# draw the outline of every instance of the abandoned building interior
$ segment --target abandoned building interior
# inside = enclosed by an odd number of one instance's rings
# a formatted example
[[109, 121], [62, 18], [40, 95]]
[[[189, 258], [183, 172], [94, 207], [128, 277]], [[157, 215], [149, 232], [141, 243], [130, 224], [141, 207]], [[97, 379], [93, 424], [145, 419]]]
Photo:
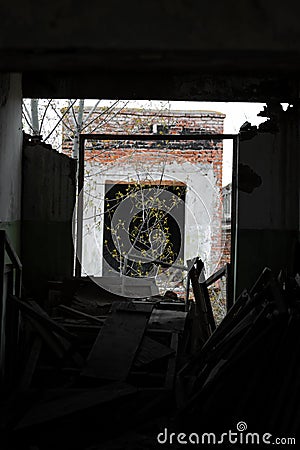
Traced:
[[[209, 447], [234, 448], [297, 445], [300, 434], [300, 224], [299, 173], [300, 4], [292, 0], [284, 2], [262, 0], [201, 2], [194, 0], [119, 1], [82, 3], [64, 0], [15, 2], [1, 2], [0, 60], [0, 448], [30, 450], [79, 450], [181, 448]], [[265, 120], [257, 127], [246, 120], [237, 133], [224, 133], [225, 114], [217, 110], [154, 112], [123, 107], [97, 130], [97, 119], [104, 111], [83, 106], [83, 99], [114, 99], [198, 102], [243, 102], [264, 104], [260, 115]], [[46, 142], [35, 127], [25, 132], [24, 118], [33, 118], [38, 99], [45, 100], [46, 109], [60, 99], [66, 99], [68, 106], [60, 109], [63, 144], [59, 151]], [[222, 159], [225, 140], [232, 144], [232, 175], [230, 184], [222, 184]], [[24, 99], [31, 99], [31, 110], [24, 112]], [[91, 127], [78, 127], [88, 117]], [[77, 128], [69, 133], [72, 119]]]

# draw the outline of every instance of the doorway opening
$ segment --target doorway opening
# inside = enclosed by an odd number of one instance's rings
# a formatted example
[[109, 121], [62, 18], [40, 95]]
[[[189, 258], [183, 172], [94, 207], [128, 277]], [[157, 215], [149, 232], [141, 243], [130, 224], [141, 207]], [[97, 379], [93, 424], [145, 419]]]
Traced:
[[[113, 269], [131, 277], [140, 276], [156, 276], [159, 270], [159, 265], [165, 263], [172, 265], [178, 259], [183, 265], [184, 255], [184, 246], [181, 241], [181, 234], [184, 229], [186, 184], [178, 182], [163, 182], [159, 180], [147, 181], [140, 181], [139, 183], [115, 182], [108, 180], [105, 185], [104, 217], [103, 230], [103, 276], [109, 276]], [[127, 207], [128, 214], [135, 210], [128, 228], [130, 247], [126, 257], [122, 253], [124, 226], [124, 221], [118, 221], [114, 228], [114, 216], [124, 200], [129, 199]], [[135, 258], [138, 251], [140, 258]], [[166, 193], [172, 193], [169, 195], [162, 197]], [[153, 253], [147, 258], [149, 251]], [[152, 256], [152, 261], [147, 260]]]

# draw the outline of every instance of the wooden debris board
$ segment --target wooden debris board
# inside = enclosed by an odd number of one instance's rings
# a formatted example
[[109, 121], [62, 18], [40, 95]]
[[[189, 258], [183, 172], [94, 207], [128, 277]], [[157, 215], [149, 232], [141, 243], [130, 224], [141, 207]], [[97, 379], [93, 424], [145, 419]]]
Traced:
[[64, 359], [66, 350], [59, 337], [50, 330], [49, 330], [42, 324], [37, 320], [29, 316], [25, 318], [31, 326], [35, 331], [41, 338], [51, 351], [55, 354], [58, 359]]
[[72, 392], [68, 396], [68, 391], [66, 391], [64, 396], [51, 400], [39, 403], [29, 410], [16, 427], [16, 429], [22, 429], [53, 421], [69, 415], [113, 402], [136, 393], [137, 389], [124, 383], [114, 383], [95, 389], [91, 389], [83, 391], [81, 390], [77, 393]]
[[9, 298], [19, 307], [20, 311], [38, 322], [44, 327], [53, 332], [63, 337], [71, 342], [78, 339], [73, 335], [67, 331], [61, 326], [50, 318], [46, 312], [38, 305], [34, 302], [29, 303], [19, 299], [15, 296], [10, 294]]
[[72, 316], [77, 317], [84, 319], [85, 319], [90, 322], [97, 323], [101, 325], [104, 322], [95, 316], [90, 315], [83, 312], [67, 306], [63, 305], [60, 305], [56, 308], [59, 310], [63, 312]]
[[178, 302], [172, 301], [174, 302], [166, 301], [161, 301], [159, 304], [159, 309], [162, 309], [176, 311], [183, 311], [184, 313], [186, 306], [184, 302]]
[[148, 364], [154, 361], [162, 359], [171, 355], [176, 351], [146, 336], [144, 336], [141, 346], [137, 353], [134, 363], [135, 367], [140, 367], [143, 365]]
[[169, 330], [173, 332], [178, 331], [184, 331], [185, 321], [187, 316], [187, 312], [178, 311], [162, 310], [155, 309], [152, 313], [149, 322], [149, 328]]
[[131, 302], [127, 304], [122, 302], [122, 305], [115, 305], [114, 310], [111, 315], [107, 319], [100, 332], [88, 357], [86, 366], [82, 372], [83, 376], [95, 377], [107, 380], [117, 380], [122, 381], [127, 378], [135, 356], [143, 337], [153, 306], [152, 304], [135, 304]]
[[[60, 325], [51, 319], [43, 308], [41, 308], [36, 302], [32, 301], [28, 303], [33, 309], [37, 313], [43, 318], [44, 322], [41, 323], [28, 315], [28, 320], [40, 335], [52, 349], [56, 353], [59, 358], [65, 358], [69, 352], [73, 360], [78, 366], [83, 367], [83, 359], [79, 353], [73, 348], [73, 342], [76, 338], [77, 341], [77, 336], [70, 333], [64, 328]], [[71, 337], [71, 341], [65, 336]], [[53, 333], [51, 330], [53, 327], [53, 323], [54, 325]], [[48, 327], [49, 323], [51, 328]], [[45, 323], [47, 325], [45, 328]]]
[[42, 340], [40, 336], [36, 336], [33, 341], [27, 361], [23, 372], [20, 379], [18, 387], [19, 390], [24, 390], [29, 389], [32, 379], [40, 354], [42, 346]]

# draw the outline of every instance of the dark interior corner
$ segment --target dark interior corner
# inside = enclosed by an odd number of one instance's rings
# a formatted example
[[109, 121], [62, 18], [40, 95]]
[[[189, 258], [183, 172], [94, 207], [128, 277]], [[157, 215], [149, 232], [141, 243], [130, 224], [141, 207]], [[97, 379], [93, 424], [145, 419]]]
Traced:
[[[140, 2], [76, 2], [54, 0], [43, 5], [33, 0], [1, 4], [0, 40], [0, 448], [30, 450], [78, 450], [178, 448], [184, 447], [261, 448], [271, 443], [283, 448], [300, 440], [300, 334], [299, 159], [300, 3], [290, 0], [283, 2], [264, 0], [199, 2], [195, 0]], [[211, 208], [231, 239], [231, 256], [206, 276], [204, 254], [184, 260], [189, 240], [180, 248], [180, 231], [188, 228], [190, 191], [186, 184], [157, 178], [119, 184], [130, 168], [129, 163], [116, 173], [112, 190], [108, 191], [107, 177], [103, 203], [104, 213], [115, 213], [128, 191], [136, 208], [128, 242], [143, 256], [143, 265], [134, 254], [127, 255], [119, 246], [127, 240], [121, 220], [117, 229], [110, 216], [106, 216], [100, 244], [91, 248], [91, 255], [100, 249], [109, 266], [86, 273], [81, 260], [91, 263], [85, 255], [84, 228], [80, 219], [88, 208], [93, 211], [91, 226], [98, 230], [96, 205], [77, 197], [89, 159], [94, 158], [89, 170], [117, 159], [116, 152], [138, 154], [135, 164], [159, 165], [155, 149], [160, 138], [171, 157], [180, 156], [180, 173], [190, 164], [197, 164], [201, 151], [221, 193], [222, 184], [217, 180], [218, 166], [209, 156], [222, 151], [223, 115], [177, 117], [173, 124], [153, 121], [143, 129], [140, 142], [129, 136], [124, 144], [102, 137], [89, 145], [78, 131], [77, 153], [57, 152], [37, 135], [23, 134], [22, 99], [150, 99], [216, 102], [265, 102], [262, 114], [268, 119], [258, 127], [246, 122], [237, 135], [229, 136], [233, 143], [233, 174], [227, 223], [216, 206]], [[223, 317], [219, 320], [212, 306], [215, 292], [224, 291]], [[164, 281], [172, 269], [172, 281], [179, 281], [180, 289], [159, 290], [157, 277]], [[215, 125], [207, 131], [194, 123], [211, 119]], [[221, 238], [212, 231], [211, 249], [217, 248]], [[177, 208], [180, 225], [176, 228], [170, 211]], [[103, 132], [118, 133], [116, 122]], [[196, 205], [190, 209], [199, 222]], [[147, 222], [149, 234], [138, 224]], [[156, 253], [164, 242], [166, 253]], [[183, 283], [178, 278], [178, 271], [185, 274]], [[118, 277], [111, 276], [110, 268], [119, 273]], [[285, 111], [280, 103], [290, 104]]]

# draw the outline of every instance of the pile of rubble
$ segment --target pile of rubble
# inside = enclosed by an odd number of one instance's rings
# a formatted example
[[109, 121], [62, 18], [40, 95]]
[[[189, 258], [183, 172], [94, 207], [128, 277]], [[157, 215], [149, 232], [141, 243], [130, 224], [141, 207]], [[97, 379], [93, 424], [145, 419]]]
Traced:
[[[157, 438], [163, 429], [175, 433], [172, 448], [181, 448], [176, 433], [197, 434], [200, 444], [202, 435], [214, 439], [241, 423], [256, 434], [295, 438], [300, 426], [299, 404], [300, 400], [300, 333], [300, 275], [288, 276], [284, 270], [277, 277], [266, 267], [252, 289], [244, 291], [229, 310], [220, 324], [216, 326], [207, 287], [222, 275], [222, 271], [205, 282], [201, 277], [203, 263], [199, 259], [190, 266], [189, 275], [195, 299], [187, 303], [168, 291], [166, 297], [152, 297], [141, 300], [128, 299], [107, 293], [87, 279], [77, 279], [51, 285], [48, 301], [41, 305], [35, 300], [23, 300], [11, 295], [10, 300], [20, 311], [20, 333], [23, 343], [15, 388], [2, 408], [1, 428], [10, 448], [45, 450], [151, 449], [159, 446]], [[240, 448], [238, 441], [236, 445], [229, 448]]]
[[22, 348], [16, 386], [3, 408], [2, 429], [9, 443], [8, 448], [69, 449], [86, 448], [94, 443], [106, 441], [119, 435], [124, 430], [134, 430], [137, 425], [152, 418], [158, 408], [161, 412], [171, 410], [176, 370], [180, 366], [187, 335], [186, 329], [187, 315], [185, 303], [170, 293], [163, 297], [154, 297], [139, 301], [116, 296], [108, 293], [87, 278], [82, 278], [55, 284], [51, 286], [48, 300], [42, 305], [35, 300], [23, 300], [11, 295], [9, 299], [20, 311], [21, 321]]

